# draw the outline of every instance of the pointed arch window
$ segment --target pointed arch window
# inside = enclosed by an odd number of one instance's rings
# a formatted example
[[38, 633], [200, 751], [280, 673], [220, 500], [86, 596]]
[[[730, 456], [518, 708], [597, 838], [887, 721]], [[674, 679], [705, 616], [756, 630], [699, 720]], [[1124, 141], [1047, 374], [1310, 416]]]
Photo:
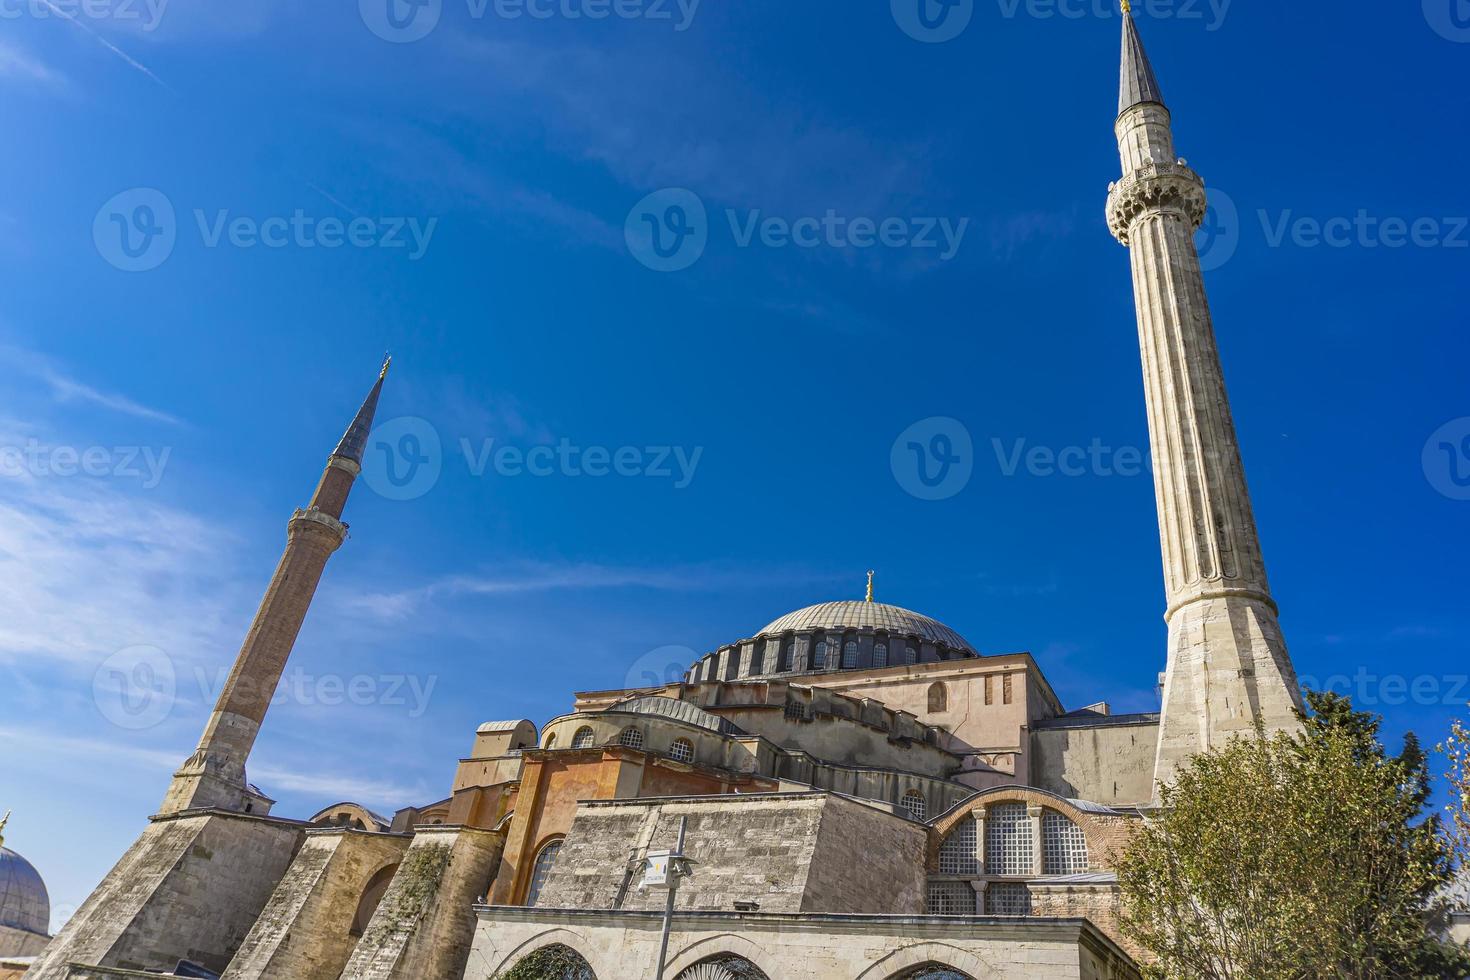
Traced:
[[538, 854], [534, 863], [530, 885], [528, 890], [526, 906], [535, 906], [545, 885], [563, 842], [559, 839], [545, 845]]

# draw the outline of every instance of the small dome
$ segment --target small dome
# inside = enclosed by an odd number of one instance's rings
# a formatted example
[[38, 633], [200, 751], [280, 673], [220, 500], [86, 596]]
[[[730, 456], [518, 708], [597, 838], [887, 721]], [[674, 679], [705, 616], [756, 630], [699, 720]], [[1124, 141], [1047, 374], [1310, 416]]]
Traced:
[[764, 635], [815, 629], [857, 629], [867, 627], [898, 633], [916, 635], [925, 640], [973, 654], [977, 653], [960, 634], [937, 620], [896, 606], [867, 601], [838, 601], [815, 605], [786, 614], [766, 626], [758, 635]]
[[30, 863], [10, 849], [0, 847], [0, 925], [45, 936], [49, 934], [50, 912], [49, 896], [42, 878]]

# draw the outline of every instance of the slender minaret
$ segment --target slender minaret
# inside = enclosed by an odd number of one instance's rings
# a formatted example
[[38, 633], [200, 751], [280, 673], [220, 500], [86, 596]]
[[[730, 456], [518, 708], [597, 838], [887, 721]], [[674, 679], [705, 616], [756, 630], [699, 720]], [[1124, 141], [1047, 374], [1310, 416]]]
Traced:
[[1155, 773], [1156, 784], [1170, 780], [1182, 761], [1240, 734], [1273, 732], [1297, 726], [1301, 697], [1270, 593], [1193, 236], [1206, 214], [1206, 192], [1201, 178], [1175, 155], [1170, 114], [1125, 0], [1120, 109], [1115, 127], [1124, 177], [1110, 188], [1108, 216], [1111, 233], [1130, 248], [1168, 606], [1169, 645]]
[[348, 527], [340, 520], [350, 491], [359, 471], [389, 362], [386, 358], [380, 375], [336, 449], [332, 453], [309, 506], [296, 511], [288, 523], [288, 538], [285, 550], [195, 752], [176, 773], [161, 808], [161, 814], [211, 808], [240, 812], [263, 812], [270, 803], [249, 788], [244, 767], [327, 562], [346, 537]]

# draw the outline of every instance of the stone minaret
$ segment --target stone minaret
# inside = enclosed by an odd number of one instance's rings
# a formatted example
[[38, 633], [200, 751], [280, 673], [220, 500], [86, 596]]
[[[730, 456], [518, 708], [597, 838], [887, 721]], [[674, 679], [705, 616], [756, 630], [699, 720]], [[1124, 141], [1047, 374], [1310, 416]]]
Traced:
[[340, 520], [350, 491], [357, 476], [388, 367], [386, 359], [380, 375], [329, 461], [309, 506], [296, 511], [288, 523], [288, 543], [195, 752], [175, 775], [159, 813], [211, 808], [264, 814], [271, 803], [251, 789], [245, 775], [246, 762], [328, 560], [345, 539], [348, 527]]
[[1125, 2], [1120, 111], [1115, 127], [1124, 177], [1110, 188], [1108, 216], [1111, 233], [1130, 248], [1168, 606], [1169, 641], [1155, 779], [1167, 782], [1183, 760], [1240, 734], [1286, 730], [1297, 725], [1301, 698], [1270, 593], [1193, 235], [1207, 212], [1203, 180], [1175, 155], [1170, 114]]

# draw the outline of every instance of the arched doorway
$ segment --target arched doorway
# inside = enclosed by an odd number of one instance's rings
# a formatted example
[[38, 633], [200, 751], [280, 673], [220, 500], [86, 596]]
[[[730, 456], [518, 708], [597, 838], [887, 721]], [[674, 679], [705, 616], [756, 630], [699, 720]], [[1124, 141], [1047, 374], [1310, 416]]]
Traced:
[[399, 865], [393, 864], [378, 871], [369, 879], [359, 903], [348, 934], [355, 938], [362, 936], [397, 870]]
[[770, 980], [761, 969], [742, 957], [728, 954], [722, 954], [707, 958], [681, 972], [675, 980]]
[[552, 944], [540, 948], [517, 961], [514, 965], [496, 975], [495, 980], [598, 980], [587, 960], [569, 947], [561, 944]]

